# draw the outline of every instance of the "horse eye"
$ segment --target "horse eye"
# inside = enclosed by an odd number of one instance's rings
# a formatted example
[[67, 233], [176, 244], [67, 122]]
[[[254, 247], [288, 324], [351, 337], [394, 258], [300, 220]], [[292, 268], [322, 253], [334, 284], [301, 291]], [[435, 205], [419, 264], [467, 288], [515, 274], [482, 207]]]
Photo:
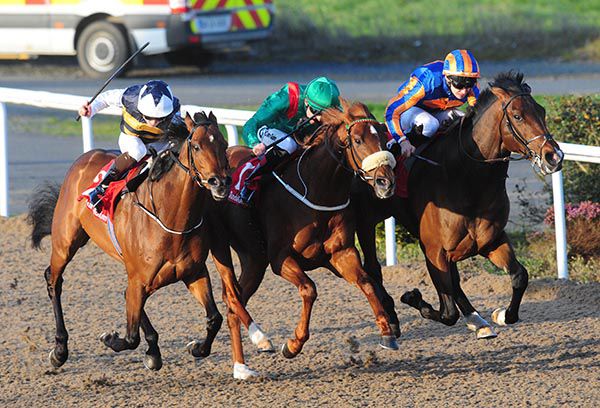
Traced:
[[513, 116], [515, 120], [520, 121], [522, 120], [522, 117], [520, 115], [516, 114], [513, 115]]
[[359, 145], [363, 142], [362, 141], [360, 138], [355, 138], [355, 144]]
[[196, 144], [194, 146], [193, 144], [193, 148], [195, 151], [199, 151], [200, 150], [200, 146]]

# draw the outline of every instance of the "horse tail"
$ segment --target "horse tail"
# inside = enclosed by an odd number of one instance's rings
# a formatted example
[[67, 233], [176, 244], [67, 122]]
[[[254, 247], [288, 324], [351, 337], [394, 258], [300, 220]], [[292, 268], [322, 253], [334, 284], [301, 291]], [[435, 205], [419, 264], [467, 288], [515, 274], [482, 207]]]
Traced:
[[41, 242], [44, 237], [51, 234], [51, 230], [54, 210], [57, 203], [60, 191], [60, 184], [54, 182], [46, 181], [37, 187], [29, 200], [28, 204], [29, 210], [27, 220], [33, 227], [31, 236], [32, 246], [37, 249], [41, 249]]

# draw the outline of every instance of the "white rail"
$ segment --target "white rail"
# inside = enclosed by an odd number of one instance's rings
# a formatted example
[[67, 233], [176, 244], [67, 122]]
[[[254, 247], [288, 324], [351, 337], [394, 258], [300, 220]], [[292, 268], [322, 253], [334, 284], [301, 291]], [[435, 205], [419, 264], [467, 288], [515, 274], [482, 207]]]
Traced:
[[[82, 96], [0, 87], [0, 216], [9, 216], [8, 196], [7, 119], [5, 103], [21, 104], [43, 108], [51, 108], [76, 112], [88, 98]], [[557, 254], [557, 261], [558, 277], [562, 279], [568, 279], [565, 211], [562, 172], [552, 174]], [[184, 105], [181, 109], [182, 113], [187, 112], [212, 111], [217, 117], [220, 123], [226, 126], [229, 146], [238, 145], [238, 134], [236, 126], [242, 126], [252, 115], [253, 111], [224, 109], [191, 105]], [[560, 143], [561, 148], [565, 154], [565, 160], [600, 163], [600, 147]], [[396, 265], [396, 252], [395, 221], [392, 217], [385, 221], [386, 249], [386, 265]], [[88, 118], [81, 118], [82, 128], [83, 152], [88, 151], [94, 147], [92, 124], [92, 120]], [[107, 108], [99, 114], [120, 115], [120, 110], [116, 108]]]

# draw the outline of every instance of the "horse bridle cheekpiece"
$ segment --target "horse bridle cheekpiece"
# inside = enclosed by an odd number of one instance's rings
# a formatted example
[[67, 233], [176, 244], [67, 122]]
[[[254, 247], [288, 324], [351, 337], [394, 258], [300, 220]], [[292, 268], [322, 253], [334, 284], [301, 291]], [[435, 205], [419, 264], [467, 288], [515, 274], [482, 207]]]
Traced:
[[[541, 167], [542, 163], [541, 153], [543, 148], [547, 142], [553, 139], [544, 122], [544, 133], [540, 135], [535, 136], [528, 140], [519, 133], [510, 120], [510, 116], [507, 110], [511, 103], [518, 97], [531, 96], [530, 92], [523, 92], [512, 96], [507, 102], [502, 104], [503, 116], [499, 126], [499, 131], [502, 138], [502, 124], [505, 120], [508, 128], [515, 140], [525, 148], [526, 152], [522, 157], [511, 160], [531, 159], [539, 167]], [[540, 138], [544, 138], [544, 143], [540, 146], [539, 153], [536, 152], [529, 147], [529, 144]]]
[[359, 118], [361, 119], [356, 119], [346, 125], [347, 140], [347, 144], [345, 148], [349, 147], [352, 159], [354, 163], [355, 169], [351, 169], [354, 173], [364, 181], [367, 181], [374, 178], [366, 175], [367, 172], [362, 168], [362, 163], [358, 162], [354, 149], [354, 145], [352, 139], [351, 131], [353, 126], [359, 123], [368, 123], [379, 124], [380, 122], [374, 119], [368, 118]]
[[194, 124], [186, 140], [187, 145], [188, 167], [183, 164], [179, 159], [178, 155], [176, 155], [171, 149], [169, 152], [171, 156], [177, 165], [184, 170], [187, 174], [191, 176], [194, 181], [198, 186], [202, 188], [206, 188], [205, 184], [209, 184], [209, 180], [204, 178], [195, 164], [192, 152], [192, 149], [197, 150], [201, 150], [201, 147], [197, 144], [192, 145], [192, 138], [196, 130], [201, 126], [209, 126], [213, 123], [209, 121], [202, 121]]

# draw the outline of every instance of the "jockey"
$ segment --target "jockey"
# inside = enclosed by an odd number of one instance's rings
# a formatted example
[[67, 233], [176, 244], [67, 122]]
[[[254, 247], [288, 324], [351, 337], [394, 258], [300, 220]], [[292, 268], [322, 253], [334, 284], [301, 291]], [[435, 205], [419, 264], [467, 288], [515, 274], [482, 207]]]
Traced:
[[478, 63], [470, 51], [466, 50], [454, 50], [447, 55], [444, 61], [438, 60], [419, 67], [412, 72], [408, 81], [404, 82], [398, 89], [397, 95], [390, 100], [385, 112], [385, 122], [393, 138], [386, 144], [389, 150], [395, 149], [395, 145], [399, 144], [402, 157], [409, 157], [415, 149], [405, 134], [417, 127], [421, 127], [423, 136], [432, 138], [442, 123], [444, 126], [458, 116], [464, 116], [463, 112], [456, 109], [466, 103], [473, 107], [479, 95], [477, 80], [480, 76]]
[[[256, 156], [265, 155], [266, 162], [262, 167], [258, 167], [248, 176], [240, 193], [242, 200], [247, 203], [252, 193], [248, 186], [249, 182], [254, 178], [270, 171], [296, 150], [298, 146], [292, 134], [301, 137], [310, 133], [321, 120], [320, 112], [331, 107], [340, 108], [339, 90], [335, 82], [325, 77], [317, 77], [304, 86], [290, 81], [279, 90], [266, 98], [256, 112], [245, 124], [243, 128], [243, 139]], [[275, 146], [270, 146], [276, 142]]]
[[180, 106], [178, 98], [174, 97], [170, 87], [162, 80], [152, 80], [142, 85], [134, 85], [124, 89], [112, 90], [101, 93], [91, 104], [87, 102], [78, 111], [80, 116], [91, 117], [100, 111], [110, 106], [122, 107], [122, 114], [120, 126], [121, 131], [118, 142], [122, 154], [116, 158], [98, 185], [90, 194], [90, 203], [96, 204], [110, 182], [117, 180], [147, 154], [147, 144], [155, 145], [172, 122], [180, 119]]

